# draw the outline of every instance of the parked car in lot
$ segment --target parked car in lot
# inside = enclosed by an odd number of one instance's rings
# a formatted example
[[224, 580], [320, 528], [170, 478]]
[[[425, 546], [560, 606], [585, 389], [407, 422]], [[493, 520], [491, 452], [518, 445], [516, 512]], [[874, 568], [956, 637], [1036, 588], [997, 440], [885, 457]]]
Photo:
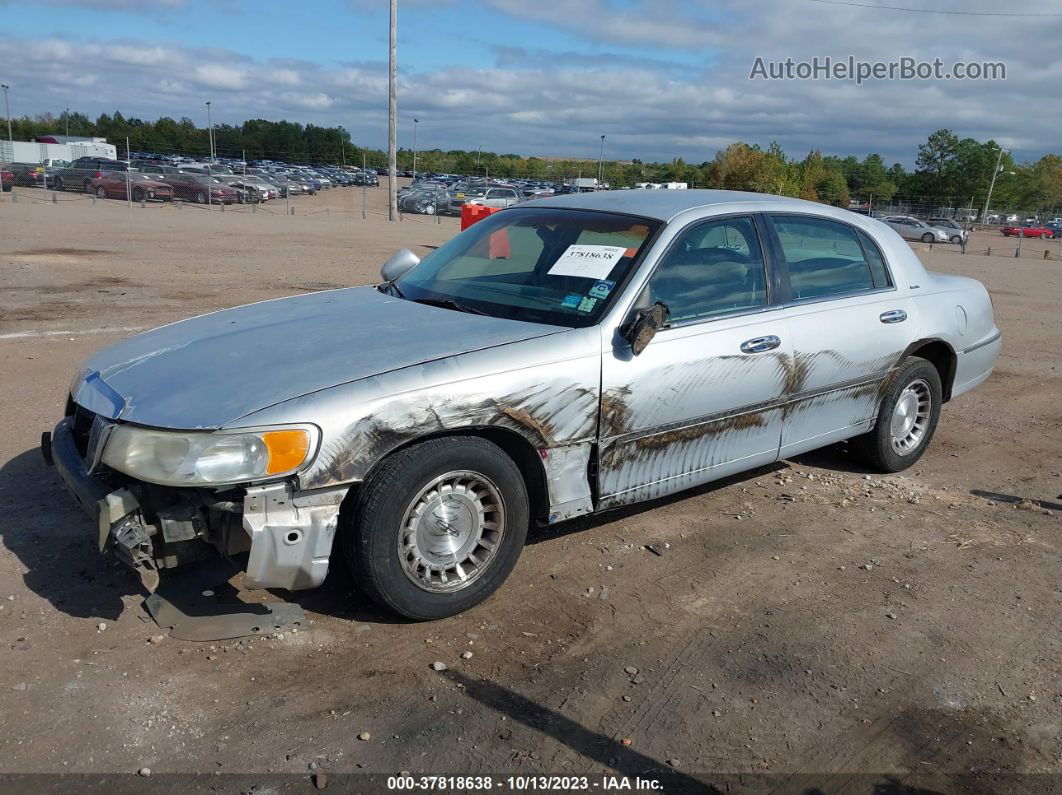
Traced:
[[1049, 221], [1044, 226], [1050, 229], [1052, 233], [1051, 236], [1053, 239], [1062, 238], [1062, 221]]
[[173, 201], [174, 191], [171, 185], [157, 180], [154, 175], [136, 172], [120, 172], [106, 171], [92, 181], [91, 190], [100, 198], [131, 199], [136, 202], [145, 201]]
[[237, 200], [237, 191], [224, 184], [220, 178], [203, 174], [191, 173], [167, 174], [167, 182], [173, 187], [174, 197], [200, 204], [234, 204]]
[[399, 208], [405, 212], [431, 215], [446, 209], [449, 199], [449, 193], [444, 185], [434, 185], [421, 183], [419, 186], [404, 193], [398, 199]]
[[928, 218], [928, 224], [935, 227], [945, 230], [949, 236], [949, 242], [956, 244], [961, 244], [967, 241], [969, 234], [967, 230], [958, 222], [953, 219], [943, 218]]
[[4, 169], [12, 175], [13, 184], [17, 186], [32, 187], [46, 187], [45, 168], [37, 163], [28, 163], [12, 162], [4, 165]]
[[14, 173], [8, 170], [0, 168], [0, 184], [2, 187], [3, 192], [11, 192], [14, 186]]
[[913, 216], [887, 216], [881, 220], [907, 240], [916, 240], [926, 243], [937, 243], [951, 242], [951, 236], [948, 231], [933, 226]]
[[73, 160], [68, 167], [58, 169], [55, 174], [53, 187], [57, 190], [76, 190], [88, 193], [93, 191], [92, 183], [106, 171], [114, 172], [127, 170], [129, 165], [122, 161], [96, 157], [84, 157]]
[[1039, 239], [1052, 237], [1054, 230], [1045, 225], [1024, 224], [1022, 225], [1006, 225], [1002, 227], [1001, 231], [1004, 237], [1014, 236], [1028, 238], [1035, 238]]
[[223, 175], [218, 177], [221, 182], [237, 192], [237, 203], [260, 203], [268, 200], [271, 187], [254, 178], [235, 175]]
[[761, 194], [691, 190], [600, 192], [545, 199], [509, 208], [483, 219], [423, 258], [402, 250], [383, 265], [380, 285], [298, 295], [202, 315], [126, 339], [92, 356], [74, 377], [62, 420], [41, 440], [44, 455], [92, 518], [99, 545], [152, 579], [159, 570], [215, 550], [244, 562], [250, 588], [306, 589], [321, 585], [330, 565], [346, 565], [366, 593], [391, 610], [414, 619], [435, 619], [471, 608], [502, 585], [517, 561], [531, 522], [550, 523], [664, 496], [846, 439], [865, 463], [884, 472], [910, 468], [930, 445], [942, 406], [989, 377], [1001, 345], [988, 292], [974, 279], [927, 272], [912, 249], [885, 224], [821, 204]]

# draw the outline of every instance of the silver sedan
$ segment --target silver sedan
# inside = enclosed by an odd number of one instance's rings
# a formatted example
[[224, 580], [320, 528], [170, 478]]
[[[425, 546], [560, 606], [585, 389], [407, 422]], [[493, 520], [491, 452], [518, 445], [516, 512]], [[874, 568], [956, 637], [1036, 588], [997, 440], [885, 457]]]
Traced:
[[1002, 345], [988, 293], [976, 280], [928, 272], [904, 240], [881, 222], [815, 203], [758, 194], [693, 190], [598, 192], [533, 201], [494, 213], [420, 260], [404, 249], [382, 266], [382, 284], [294, 296], [204, 315], [134, 336], [93, 356], [73, 379], [64, 417], [42, 443], [45, 455], [93, 519], [101, 547], [148, 577], [212, 549], [229, 556], [244, 552], [249, 587], [301, 589], [320, 586], [330, 565], [344, 565], [379, 604], [412, 619], [434, 619], [469, 609], [500, 587], [514, 567], [531, 523], [552, 523], [667, 495], [843, 440], [870, 466], [887, 473], [908, 469], [929, 446], [943, 405], [987, 379]]
[[913, 216], [889, 216], [882, 219], [889, 227], [898, 233], [906, 240], [914, 240], [926, 243], [945, 243], [950, 242], [951, 236], [948, 231], [931, 225]]

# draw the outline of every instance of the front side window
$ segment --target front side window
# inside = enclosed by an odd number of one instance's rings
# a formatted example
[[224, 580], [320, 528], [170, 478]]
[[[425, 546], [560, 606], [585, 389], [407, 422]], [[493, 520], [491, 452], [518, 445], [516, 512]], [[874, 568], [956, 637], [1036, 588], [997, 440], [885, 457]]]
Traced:
[[672, 324], [688, 322], [765, 306], [767, 302], [767, 285], [765, 265], [754, 223], [750, 217], [735, 217], [700, 224], [685, 232], [675, 241], [650, 278], [649, 285], [651, 301], [664, 303], [669, 309], [669, 319]]
[[431, 253], [394, 283], [398, 294], [405, 299], [513, 319], [573, 327], [594, 325], [626, 283], [660, 224], [654, 220], [611, 213], [548, 208], [510, 208], [483, 219]]
[[778, 236], [788, 269], [793, 298], [797, 300], [826, 297], [873, 289], [875, 285], [871, 269], [855, 229], [845, 224], [827, 219], [802, 216], [773, 215], [771, 221]]

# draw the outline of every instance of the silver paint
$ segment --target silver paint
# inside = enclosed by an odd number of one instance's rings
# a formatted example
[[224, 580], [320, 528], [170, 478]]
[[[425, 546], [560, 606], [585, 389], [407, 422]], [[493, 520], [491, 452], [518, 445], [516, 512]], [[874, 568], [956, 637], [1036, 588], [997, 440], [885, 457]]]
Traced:
[[[640, 266], [595, 328], [569, 329], [466, 314], [391, 298], [370, 288], [338, 290], [260, 303], [186, 320], [127, 340], [93, 357], [71, 392], [81, 406], [120, 420], [165, 428], [210, 430], [310, 422], [322, 430], [320, 452], [296, 480], [249, 487], [244, 503], [244, 528], [252, 539], [249, 580], [261, 586], [311, 587], [324, 579], [342, 497], [395, 450], [432, 434], [493, 433], [524, 447], [546, 483], [549, 521], [558, 521], [612, 506], [667, 494], [866, 431], [904, 351], [917, 340], [939, 340], [956, 352], [955, 396], [988, 378], [1001, 345], [986, 290], [975, 280], [927, 273], [908, 244], [881, 222], [811, 202], [726, 191], [622, 191], [559, 197], [522, 204], [626, 212], [666, 221]], [[641, 356], [634, 357], [619, 333], [658, 259], [687, 223], [736, 212], [795, 212], [833, 218], [862, 229], [880, 245], [892, 272], [895, 288], [839, 299], [797, 304], [660, 331]], [[776, 350], [746, 355], [741, 342], [769, 334], [782, 341]], [[878, 316], [894, 309], [908, 313], [904, 322], [883, 325]], [[958, 327], [955, 305], [965, 307], [966, 329]]]

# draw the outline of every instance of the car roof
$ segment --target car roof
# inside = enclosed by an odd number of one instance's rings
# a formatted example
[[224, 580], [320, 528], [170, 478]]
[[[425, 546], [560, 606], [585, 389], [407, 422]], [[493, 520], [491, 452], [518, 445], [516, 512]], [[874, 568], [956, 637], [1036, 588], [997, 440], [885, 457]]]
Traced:
[[707, 189], [636, 189], [632, 190], [601, 191], [568, 194], [530, 201], [520, 206], [551, 207], [619, 212], [667, 221], [686, 211], [709, 207], [715, 205], [749, 203], [776, 205], [778, 210], [785, 209], [822, 212], [828, 206], [815, 202], [763, 193]]

